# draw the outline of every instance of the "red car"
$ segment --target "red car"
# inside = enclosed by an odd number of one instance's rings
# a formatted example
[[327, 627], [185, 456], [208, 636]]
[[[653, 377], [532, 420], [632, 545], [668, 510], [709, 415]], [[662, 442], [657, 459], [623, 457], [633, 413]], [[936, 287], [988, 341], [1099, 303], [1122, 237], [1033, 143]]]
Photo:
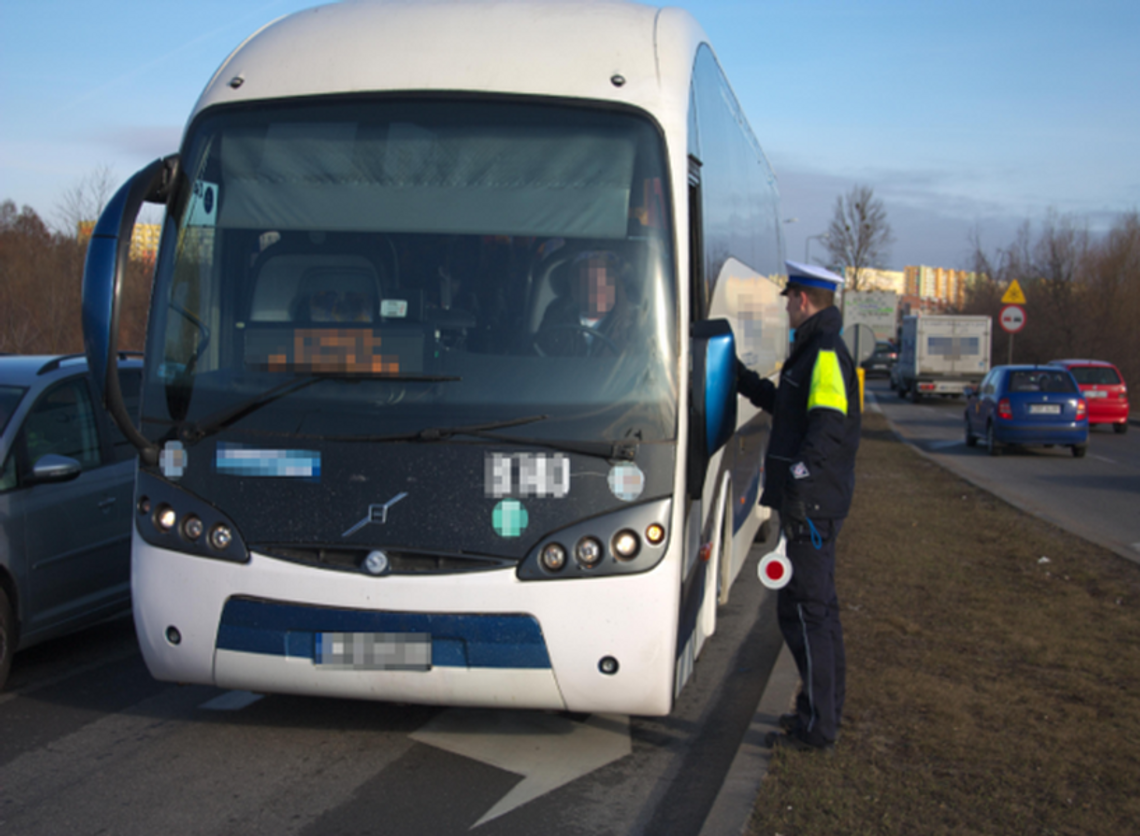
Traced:
[[1050, 361], [1052, 365], [1058, 365], [1066, 368], [1071, 372], [1088, 404], [1088, 419], [1090, 426], [1096, 424], [1111, 424], [1115, 432], [1122, 434], [1128, 431], [1129, 405], [1126, 385], [1117, 368], [1111, 363], [1095, 360], [1067, 359]]

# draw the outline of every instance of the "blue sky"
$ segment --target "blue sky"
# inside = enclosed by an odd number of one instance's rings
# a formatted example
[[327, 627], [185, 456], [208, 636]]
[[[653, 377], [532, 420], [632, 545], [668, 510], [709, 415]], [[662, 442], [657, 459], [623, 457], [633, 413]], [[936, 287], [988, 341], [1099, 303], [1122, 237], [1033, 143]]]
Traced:
[[[783, 202], [788, 257], [802, 259], [806, 237], [824, 231], [837, 196], [855, 184], [868, 184], [884, 202], [896, 237], [887, 266], [900, 270], [905, 264], [967, 266], [970, 229], [978, 229], [987, 248], [1008, 243], [1021, 222], [1037, 222], [1050, 212], [1073, 215], [1095, 232], [1106, 230], [1121, 213], [1140, 209], [1140, 6], [1136, 0], [956, 0], [952, 3], [917, 0], [681, 0], [703, 25], [780, 180]], [[229, 52], [257, 27], [287, 13], [316, 4], [310, 0], [192, 0], [109, 0], [0, 0], [0, 198], [31, 206], [50, 222], [57, 219], [64, 192], [104, 165], [121, 181], [152, 159], [176, 149], [185, 119], [206, 81]], [[818, 241], [812, 241], [811, 260], [823, 257]]]

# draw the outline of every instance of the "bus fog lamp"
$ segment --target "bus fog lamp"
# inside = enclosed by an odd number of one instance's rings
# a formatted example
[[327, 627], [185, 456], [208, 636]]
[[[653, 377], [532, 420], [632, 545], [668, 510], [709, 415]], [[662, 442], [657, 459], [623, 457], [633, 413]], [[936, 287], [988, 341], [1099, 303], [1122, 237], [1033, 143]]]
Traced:
[[219, 551], [225, 550], [233, 541], [233, 534], [231, 529], [227, 526], [223, 524], [217, 524], [211, 531], [209, 535], [209, 542], [210, 546]]
[[540, 562], [543, 568], [549, 571], [554, 572], [560, 571], [565, 565], [567, 556], [565, 548], [557, 543], [551, 543], [542, 548], [540, 555]]
[[180, 644], [182, 639], [180, 631], [175, 626], [171, 625], [166, 628], [165, 635], [167, 641], [172, 645], [176, 646]]
[[598, 667], [600, 672], [606, 675], [613, 675], [617, 673], [620, 667], [618, 661], [613, 656], [605, 656], [599, 662]]
[[177, 515], [173, 508], [165, 504], [159, 506], [155, 513], [154, 522], [155, 526], [163, 533], [168, 533], [173, 529], [177, 521]]
[[617, 558], [624, 560], [630, 560], [637, 556], [640, 548], [640, 540], [635, 532], [628, 530], [619, 531], [615, 536], [612, 544], [613, 550]]
[[587, 536], [579, 540], [575, 548], [575, 556], [579, 564], [586, 568], [591, 568], [597, 565], [601, 561], [603, 554], [602, 544], [595, 538]]
[[648, 543], [655, 546], [659, 545], [665, 540], [665, 530], [663, 526], [654, 522], [648, 526], [645, 533], [645, 537]]

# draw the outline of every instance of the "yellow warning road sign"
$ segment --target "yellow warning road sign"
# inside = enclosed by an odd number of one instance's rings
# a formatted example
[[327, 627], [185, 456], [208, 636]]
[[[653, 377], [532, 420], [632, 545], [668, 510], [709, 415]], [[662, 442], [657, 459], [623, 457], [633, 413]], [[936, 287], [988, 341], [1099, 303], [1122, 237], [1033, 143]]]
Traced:
[[1026, 298], [1016, 278], [1010, 284], [1007, 290], [1000, 300], [1004, 304], [1022, 305], [1026, 304]]

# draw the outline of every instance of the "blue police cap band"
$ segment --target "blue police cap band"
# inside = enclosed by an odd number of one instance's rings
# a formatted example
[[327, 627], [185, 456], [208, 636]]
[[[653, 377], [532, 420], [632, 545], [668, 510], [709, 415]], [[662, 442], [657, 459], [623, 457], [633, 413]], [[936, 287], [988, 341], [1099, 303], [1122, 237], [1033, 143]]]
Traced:
[[788, 286], [797, 285], [815, 287], [830, 291], [834, 291], [838, 288], [838, 283], [824, 280], [799, 276], [789, 277]]

